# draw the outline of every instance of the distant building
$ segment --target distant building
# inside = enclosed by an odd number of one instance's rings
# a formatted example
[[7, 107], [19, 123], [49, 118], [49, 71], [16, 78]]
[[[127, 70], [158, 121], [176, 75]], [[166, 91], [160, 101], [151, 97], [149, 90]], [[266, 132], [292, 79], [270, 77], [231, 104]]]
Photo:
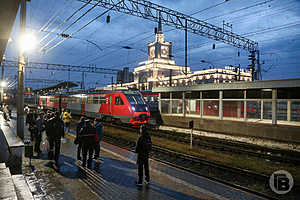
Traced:
[[129, 83], [134, 81], [134, 76], [132, 72], [130, 72], [128, 67], [124, 67], [126, 68], [123, 68], [123, 71], [119, 71], [117, 74], [117, 82], [118, 84]]
[[[150, 90], [154, 87], [173, 86], [212, 83], [218, 83], [238, 81], [252, 81], [251, 75], [251, 71], [238, 68], [231, 66], [227, 66], [224, 68], [216, 68], [208, 69], [192, 72], [190, 71], [190, 67], [176, 65], [175, 61], [172, 58], [172, 42], [166, 42], [163, 33], [161, 23], [159, 23], [155, 36], [155, 41], [148, 43], [148, 60], [139, 63], [139, 65], [135, 68], [133, 73], [134, 79], [127, 78], [130, 76], [129, 68], [124, 68], [122, 72], [118, 73], [117, 84], [107, 86], [116, 88], [121, 87], [133, 88], [143, 90]], [[122, 80], [122, 83], [118, 80]]]

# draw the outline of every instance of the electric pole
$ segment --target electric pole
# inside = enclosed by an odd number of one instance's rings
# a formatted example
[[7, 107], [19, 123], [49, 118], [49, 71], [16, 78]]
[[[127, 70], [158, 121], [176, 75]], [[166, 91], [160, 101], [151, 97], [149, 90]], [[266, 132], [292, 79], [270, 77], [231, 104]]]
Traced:
[[[18, 81], [17, 100], [17, 135], [22, 139], [24, 139], [24, 78], [25, 64], [26, 66], [24, 55], [24, 51], [20, 48], [19, 47], [18, 67]], [[26, 0], [21, 0], [20, 5], [21, 3], [20, 14], [20, 24], [19, 39], [25, 33], [26, 19]]]

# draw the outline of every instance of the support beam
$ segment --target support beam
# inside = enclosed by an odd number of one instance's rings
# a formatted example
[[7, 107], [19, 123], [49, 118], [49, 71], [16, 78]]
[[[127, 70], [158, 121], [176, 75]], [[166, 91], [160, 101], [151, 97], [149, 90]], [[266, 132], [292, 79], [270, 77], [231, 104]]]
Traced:
[[162, 113], [161, 106], [161, 93], [159, 93], [158, 96], [158, 103], [159, 101], [158, 105], [160, 113]]
[[263, 120], [264, 111], [263, 107], [264, 109], [264, 102], [265, 101], [261, 100], [261, 111], [260, 109], [261, 114], [260, 119]]
[[272, 124], [275, 125], [277, 124], [277, 89], [272, 89]]
[[221, 89], [219, 92], [219, 119], [222, 120], [223, 120], [223, 92]]
[[287, 121], [291, 121], [291, 104], [292, 104], [291, 100], [288, 100], [287, 103]]
[[183, 97], [182, 100], [183, 100], [182, 104], [183, 108], [183, 117], [186, 117], [186, 107], [185, 96], [185, 92], [182, 93]]
[[[123, 2], [117, 5], [115, 4], [120, 0], [96, 0], [92, 1], [88, 0], [77, 0], [82, 2], [100, 6], [109, 9], [115, 5], [112, 10], [116, 11], [157, 22], [161, 21], [161, 23], [183, 30], [187, 29], [189, 32], [203, 36], [218, 41], [240, 48], [250, 51], [255, 51], [258, 47], [258, 43], [239, 35], [232, 32], [203, 21], [184, 14], [170, 9], [153, 3], [149, 1], [141, 0], [123, 0]], [[185, 20], [187, 23], [187, 28], [185, 25]]]
[[201, 98], [200, 103], [200, 116], [202, 119], [203, 116], [204, 111], [203, 113], [204, 106], [203, 95], [203, 94], [202, 90], [201, 92], [200, 90], [200, 100]]
[[244, 121], [248, 120], [247, 119], [247, 99], [246, 101], [247, 97], [247, 92], [248, 91], [244, 90]]
[[173, 98], [172, 96], [172, 92], [170, 92], [170, 96], [169, 109], [168, 114], [172, 114], [173, 102], [172, 98]]
[[[111, 67], [107, 67], [87, 66], [68, 65], [62, 64], [41, 63], [38, 62], [29, 62], [26, 67], [28, 68], [44, 70], [50, 70], [65, 71], [80, 72], [95, 73], [108, 74], [112, 74], [114, 75], [121, 70], [114, 69], [111, 69]], [[9, 67], [16, 68], [19, 63], [16, 61], [9, 61], [5, 60], [7, 61], [3, 61], [2, 65], [6, 66], [4, 67]]]
[[[17, 135], [22, 139], [24, 139], [24, 76], [25, 68], [26, 64], [24, 56], [24, 52], [22, 52], [19, 48], [18, 72], [18, 77], [17, 104]], [[26, 21], [26, 2], [25, 0], [21, 0], [20, 20], [20, 25], [19, 36], [20, 36], [25, 33]]]

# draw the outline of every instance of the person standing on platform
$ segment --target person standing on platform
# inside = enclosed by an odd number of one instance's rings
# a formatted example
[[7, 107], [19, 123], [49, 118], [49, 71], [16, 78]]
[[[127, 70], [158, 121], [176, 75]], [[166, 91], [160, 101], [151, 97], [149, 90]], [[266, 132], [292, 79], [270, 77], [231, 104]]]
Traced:
[[145, 169], [145, 183], [148, 184], [150, 180], [149, 167], [149, 154], [151, 151], [152, 147], [152, 143], [151, 138], [148, 133], [145, 125], [143, 125], [140, 127], [140, 131], [141, 135], [138, 140], [135, 151], [138, 155], [137, 155], [138, 175], [139, 177], [137, 182], [136, 183], [137, 186], [142, 186], [143, 178], [143, 169]]
[[[95, 143], [96, 128], [94, 127], [89, 119], [88, 119], [86, 120], [85, 121], [85, 126], [80, 136], [83, 146], [83, 153], [82, 166], [85, 167], [86, 167], [86, 163], [88, 168], [91, 168], [93, 156]], [[87, 158], [87, 154], [88, 156], [88, 161]]]
[[95, 136], [95, 154], [94, 159], [98, 160], [100, 155], [100, 143], [102, 139], [103, 135], [102, 130], [102, 120], [100, 118], [96, 118], [94, 121], [94, 125], [96, 129], [96, 133], [97, 133]]
[[[48, 155], [49, 159], [51, 159], [51, 161], [54, 157], [55, 163], [55, 167], [57, 168], [59, 167], [58, 163], [59, 159], [60, 149], [61, 141], [61, 137], [64, 137], [64, 126], [63, 122], [60, 118], [59, 112], [55, 112], [54, 117], [52, 118], [48, 121], [50, 130], [49, 138], [49, 143], [50, 149]], [[54, 151], [54, 147], [55, 149], [55, 154]]]
[[72, 118], [71, 114], [69, 110], [66, 110], [63, 115], [63, 120], [65, 124], [65, 132], [68, 133], [70, 129], [70, 125], [71, 119]]
[[5, 121], [10, 121], [8, 118], [8, 107], [5, 103], [4, 105], [3, 110], [3, 117]]
[[77, 150], [77, 160], [81, 160], [82, 145], [82, 141], [80, 137], [81, 134], [84, 128], [85, 124], [85, 117], [83, 116], [82, 115], [77, 125], [76, 130], [76, 137], [74, 141], [75, 144], [78, 145]]
[[42, 133], [45, 129], [44, 122], [44, 115], [45, 114], [41, 113], [40, 112], [39, 117], [37, 121], [37, 131], [35, 135], [35, 142], [34, 151], [39, 154], [41, 153], [40, 146], [42, 137]]

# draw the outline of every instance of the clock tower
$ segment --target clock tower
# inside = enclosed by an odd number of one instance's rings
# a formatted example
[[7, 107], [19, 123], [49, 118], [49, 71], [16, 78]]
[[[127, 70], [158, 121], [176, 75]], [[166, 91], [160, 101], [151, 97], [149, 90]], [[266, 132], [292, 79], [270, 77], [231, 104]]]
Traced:
[[158, 26], [159, 27], [155, 28], [155, 41], [151, 43], [148, 43], [148, 60], [151, 60], [156, 58], [160, 59], [164, 59], [171, 60], [172, 44], [172, 42], [165, 42], [164, 38], [164, 34], [163, 34], [161, 21], [159, 20]]

